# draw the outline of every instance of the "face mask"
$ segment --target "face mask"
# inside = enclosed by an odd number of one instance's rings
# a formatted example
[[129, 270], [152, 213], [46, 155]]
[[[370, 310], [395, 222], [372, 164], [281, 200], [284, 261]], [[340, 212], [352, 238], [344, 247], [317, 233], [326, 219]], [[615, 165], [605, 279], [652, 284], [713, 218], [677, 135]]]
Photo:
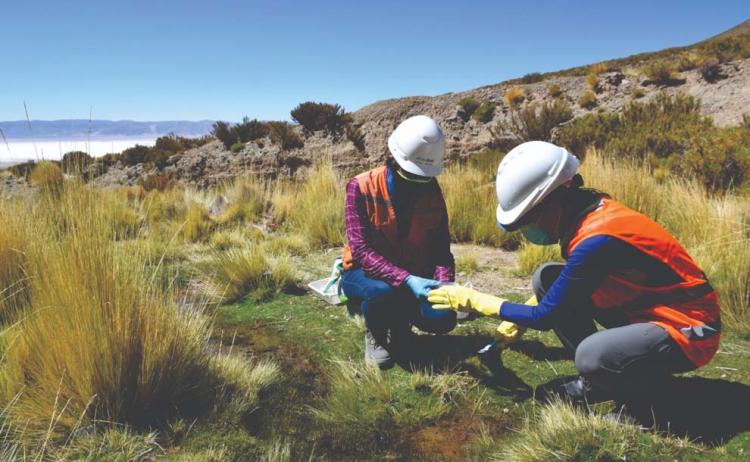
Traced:
[[532, 243], [538, 245], [550, 245], [555, 243], [555, 240], [548, 232], [534, 224], [523, 226], [520, 231], [525, 238]]

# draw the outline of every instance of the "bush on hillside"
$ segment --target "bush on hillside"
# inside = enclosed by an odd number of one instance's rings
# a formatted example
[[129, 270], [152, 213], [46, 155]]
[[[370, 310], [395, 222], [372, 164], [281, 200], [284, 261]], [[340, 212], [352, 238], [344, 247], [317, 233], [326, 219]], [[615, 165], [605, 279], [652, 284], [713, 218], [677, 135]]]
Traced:
[[730, 36], [713, 39], [702, 43], [699, 47], [706, 55], [717, 58], [721, 63], [750, 57], [750, 36], [745, 35], [739, 36]]
[[509, 106], [515, 106], [519, 104], [524, 101], [525, 97], [525, 90], [521, 87], [516, 86], [510, 89], [505, 93], [504, 98], [504, 102]]
[[66, 173], [79, 173], [81, 172], [94, 161], [93, 157], [86, 153], [81, 151], [72, 151], [63, 155], [61, 162], [62, 169]]
[[121, 153], [120, 157], [124, 164], [129, 165], [134, 165], [145, 162], [147, 157], [150, 153], [151, 149], [147, 146], [137, 144], [136, 146], [126, 149]]
[[646, 93], [644, 89], [637, 87], [636, 87], [631, 90], [630, 95], [633, 99], [639, 99], [644, 97]]
[[284, 151], [294, 149], [302, 148], [304, 145], [303, 141], [295, 131], [292, 125], [284, 121], [274, 121], [268, 123], [269, 132], [269, 136], [272, 142], [278, 146]]
[[14, 176], [18, 178], [27, 178], [35, 166], [36, 165], [35, 161], [31, 160], [29, 161], [13, 165], [7, 169]]
[[598, 75], [611, 70], [611, 67], [609, 63], [605, 62], [601, 62], [601, 63], [592, 64], [589, 70], [589, 74]]
[[250, 120], [247, 116], [241, 122], [230, 129], [236, 134], [236, 138], [242, 143], [246, 143], [252, 141], [262, 138], [268, 135], [269, 130], [267, 124], [256, 119]]
[[620, 114], [588, 114], [565, 125], [556, 136], [555, 141], [565, 146], [577, 155], [582, 156], [589, 145], [627, 158], [648, 160], [654, 168], [665, 168], [681, 175], [696, 176], [710, 189], [721, 190], [731, 185], [738, 186], [744, 181], [750, 159], [750, 131], [741, 127], [729, 128], [717, 128], [711, 119], [700, 114], [700, 103], [691, 96], [679, 94], [673, 97], [661, 92], [652, 100], [645, 102], [634, 101], [625, 106]]
[[727, 78], [727, 75], [722, 72], [721, 66], [719, 60], [715, 58], [710, 58], [703, 63], [700, 67], [700, 72], [702, 77], [706, 82], [710, 83], [714, 83], [719, 80]]
[[303, 102], [291, 111], [291, 115], [292, 119], [303, 127], [303, 131], [306, 136], [318, 131], [325, 131], [327, 135], [336, 138], [340, 137], [344, 132], [346, 125], [352, 121], [351, 115], [346, 113], [343, 107], [337, 104], [322, 103], [314, 102]]
[[237, 141], [238, 137], [237, 133], [232, 130], [230, 124], [226, 122], [222, 121], [218, 121], [213, 124], [212, 131], [212, 135], [224, 144], [225, 148], [228, 149]]
[[574, 114], [568, 103], [561, 99], [556, 99], [539, 106], [533, 103], [528, 104], [521, 108], [512, 108], [509, 120], [498, 123], [493, 132], [498, 139], [505, 133], [510, 133], [521, 142], [536, 140], [550, 141], [554, 128], [572, 119]]
[[545, 79], [544, 78], [544, 77], [541, 73], [537, 72], [531, 72], [533, 73], [528, 73], [523, 76], [520, 78], [520, 82], [524, 84], [530, 84], [539, 82]]
[[548, 87], [547, 92], [548, 96], [553, 97], [551, 98], [556, 98], [560, 97], [563, 93], [563, 92], [559, 85], [555, 84], [552, 84]]
[[157, 138], [155, 142], [154, 148], [173, 153], [178, 153], [190, 149], [202, 146], [213, 140], [213, 138], [209, 135], [193, 138], [178, 136], [172, 133], [168, 135]]
[[597, 99], [596, 94], [592, 91], [586, 91], [579, 97], [578, 102], [579, 106], [586, 109], [590, 109], [594, 108], [597, 104]]
[[641, 72], [653, 83], [657, 85], [662, 85], [666, 86], [679, 85], [685, 82], [685, 80], [680, 78], [676, 73], [675, 67], [671, 62], [664, 60], [658, 60], [641, 67]]
[[465, 122], [473, 115], [475, 111], [479, 108], [480, 104], [474, 97], [468, 96], [461, 99], [458, 103], [460, 109], [459, 114]]
[[493, 118], [495, 110], [497, 103], [490, 101], [485, 101], [475, 110], [473, 115], [474, 119], [480, 122], [485, 123], [490, 122]]

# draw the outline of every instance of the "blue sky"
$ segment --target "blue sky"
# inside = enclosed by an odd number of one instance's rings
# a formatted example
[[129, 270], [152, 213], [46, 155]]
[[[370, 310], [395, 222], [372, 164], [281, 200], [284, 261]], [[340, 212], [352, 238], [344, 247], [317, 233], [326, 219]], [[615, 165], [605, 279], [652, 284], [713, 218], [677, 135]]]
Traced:
[[299, 102], [308, 100], [338, 102], [351, 111], [376, 100], [409, 95], [434, 95], [494, 83], [535, 71], [549, 71], [672, 46], [689, 44], [728, 29], [750, 17], [750, 3], [743, 1], [475, 1], [251, 1], [30, 1], [5, 1], [0, 10], [0, 120], [24, 119], [24, 99], [33, 119], [87, 118], [91, 106], [94, 118], [148, 120], [197, 119], [288, 118], [289, 110]]

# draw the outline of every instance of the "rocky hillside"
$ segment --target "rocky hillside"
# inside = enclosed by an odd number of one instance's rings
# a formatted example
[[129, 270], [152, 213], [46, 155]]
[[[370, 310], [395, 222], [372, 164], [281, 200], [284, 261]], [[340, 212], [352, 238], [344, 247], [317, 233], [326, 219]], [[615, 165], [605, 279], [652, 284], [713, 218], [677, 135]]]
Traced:
[[[668, 86], [651, 83], [646, 76], [626, 70], [600, 73], [596, 107], [585, 109], [577, 103], [588, 88], [585, 76], [559, 76], [528, 84], [506, 83], [432, 97], [412, 97], [380, 101], [363, 108], [353, 114], [365, 137], [365, 148], [362, 153], [346, 138], [336, 142], [320, 134], [304, 137], [304, 148], [283, 152], [268, 141], [250, 142], [238, 153], [231, 152], [217, 141], [172, 157], [163, 173], [184, 183], [205, 187], [246, 172], [252, 172], [270, 176], [298, 174], [320, 157], [331, 156], [338, 167], [347, 173], [381, 163], [387, 153], [386, 142], [388, 135], [403, 119], [416, 114], [427, 114], [439, 122], [446, 132], [448, 154], [451, 159], [467, 156], [498, 145], [506, 135], [496, 129], [497, 123], [508, 120], [511, 108], [504, 100], [505, 93], [516, 87], [522, 88], [526, 97], [523, 104], [547, 102], [553, 98], [549, 93], [549, 87], [556, 84], [562, 97], [569, 101], [576, 117], [592, 111], [616, 112], [633, 99], [635, 93], [642, 94], [641, 100], [648, 100], [662, 90], [671, 94], [682, 92], [701, 99], [703, 112], [721, 126], [738, 125], [743, 114], [750, 111], [750, 60], [741, 60], [720, 65], [721, 73], [727, 77], [712, 83], [705, 81], [697, 69], [680, 73], [681, 79]], [[96, 181], [103, 185], [135, 184], [149, 171], [143, 166], [112, 168]], [[468, 96], [481, 103], [488, 101], [497, 104], [493, 117], [484, 122], [463, 115], [460, 102]]]

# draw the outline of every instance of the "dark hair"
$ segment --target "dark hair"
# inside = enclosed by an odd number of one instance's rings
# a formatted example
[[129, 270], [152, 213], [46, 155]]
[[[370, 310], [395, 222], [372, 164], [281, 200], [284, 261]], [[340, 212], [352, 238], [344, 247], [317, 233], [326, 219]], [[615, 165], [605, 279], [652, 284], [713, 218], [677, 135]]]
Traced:
[[398, 164], [393, 156], [389, 153], [386, 158], [385, 161], [385, 165], [389, 168], [394, 170], [398, 168]]

